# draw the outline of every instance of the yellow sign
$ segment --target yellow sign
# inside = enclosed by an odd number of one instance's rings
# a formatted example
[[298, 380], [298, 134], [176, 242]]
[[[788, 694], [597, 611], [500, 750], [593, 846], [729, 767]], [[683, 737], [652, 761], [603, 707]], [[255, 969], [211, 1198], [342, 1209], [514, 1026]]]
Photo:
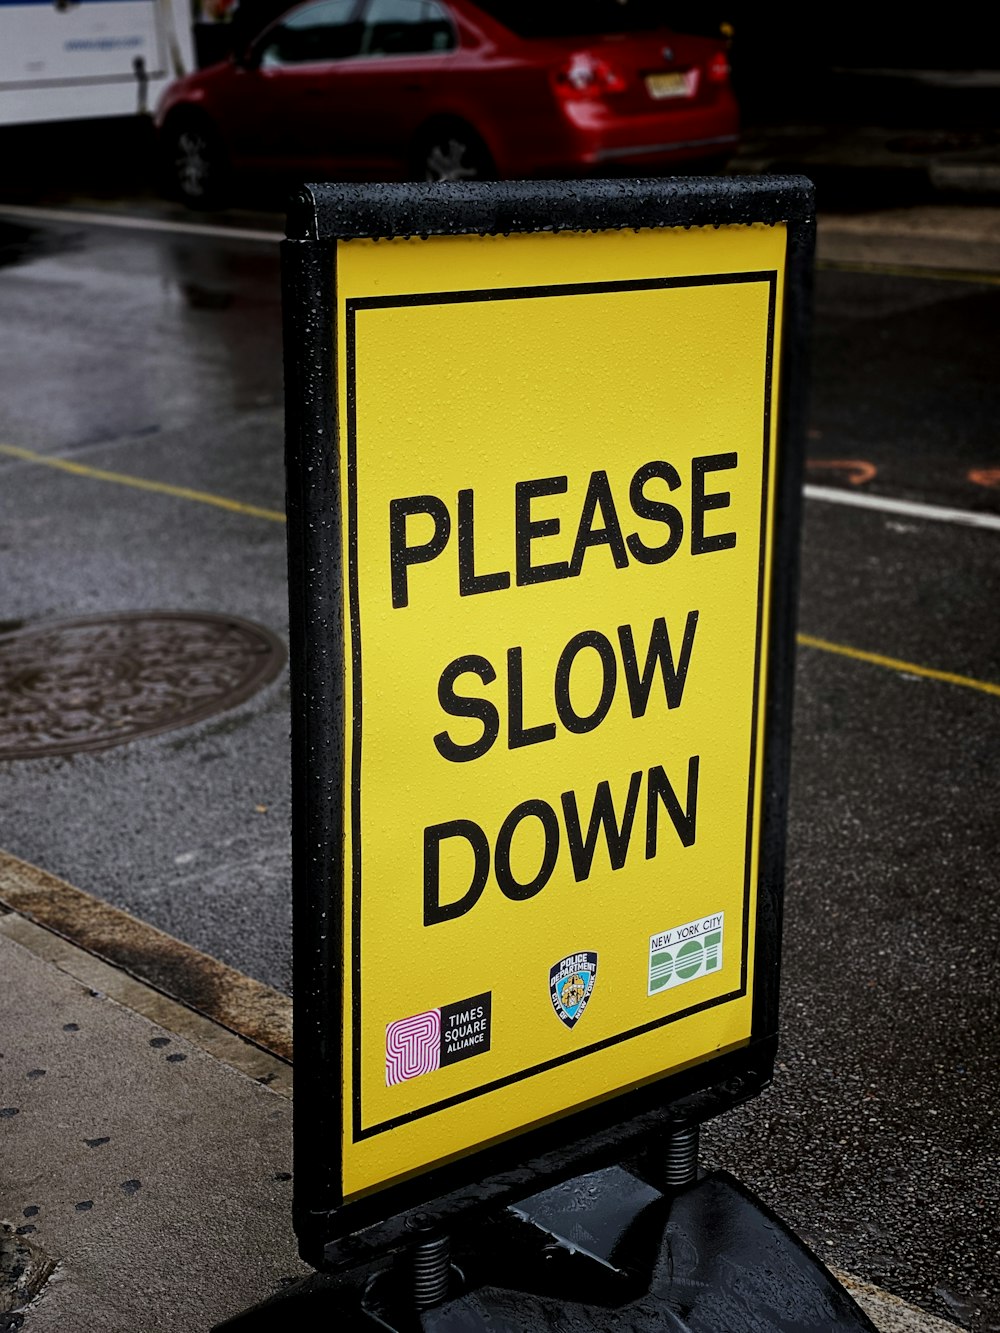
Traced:
[[336, 258], [337, 365], [348, 661], [345, 765], [343, 1186], [349, 1200], [746, 1043], [750, 1039], [778, 362], [786, 228], [755, 226], [338, 242]]

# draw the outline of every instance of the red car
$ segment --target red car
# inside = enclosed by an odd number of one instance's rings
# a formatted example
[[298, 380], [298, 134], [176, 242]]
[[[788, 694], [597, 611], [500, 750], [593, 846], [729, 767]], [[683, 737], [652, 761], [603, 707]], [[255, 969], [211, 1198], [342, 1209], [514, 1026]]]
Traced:
[[179, 80], [166, 90], [155, 115], [172, 187], [195, 207], [216, 199], [230, 170], [268, 170], [311, 179], [446, 179], [578, 175], [625, 169], [635, 175], [676, 163], [723, 161], [737, 142], [738, 115], [723, 42], [663, 28], [655, 0], [360, 0], [308, 0], [268, 27], [239, 56]]

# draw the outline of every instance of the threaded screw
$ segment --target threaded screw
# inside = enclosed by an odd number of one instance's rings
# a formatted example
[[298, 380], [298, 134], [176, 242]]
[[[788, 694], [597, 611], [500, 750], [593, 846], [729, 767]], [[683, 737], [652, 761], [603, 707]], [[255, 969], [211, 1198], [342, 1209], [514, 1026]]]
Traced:
[[693, 1183], [697, 1177], [699, 1142], [699, 1124], [673, 1128], [666, 1139], [663, 1166], [663, 1175], [664, 1185], [667, 1190], [677, 1190]]
[[450, 1239], [446, 1234], [417, 1242], [411, 1249], [414, 1304], [417, 1310], [427, 1310], [440, 1304], [447, 1298], [450, 1274]]

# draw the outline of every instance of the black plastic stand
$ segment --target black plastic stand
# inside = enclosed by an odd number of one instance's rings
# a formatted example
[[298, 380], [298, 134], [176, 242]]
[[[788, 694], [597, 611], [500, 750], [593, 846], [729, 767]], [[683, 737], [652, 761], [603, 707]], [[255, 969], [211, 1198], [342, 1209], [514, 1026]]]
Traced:
[[432, 1309], [418, 1310], [413, 1298], [412, 1268], [401, 1258], [335, 1278], [316, 1274], [250, 1312], [219, 1325], [213, 1333], [246, 1333], [286, 1326], [305, 1333], [313, 1329], [400, 1333], [535, 1333], [541, 1329], [559, 1333], [779, 1333], [876, 1333], [872, 1323], [803, 1243], [781, 1221], [727, 1173], [711, 1173], [682, 1190], [661, 1192], [632, 1171], [613, 1167], [571, 1181], [509, 1207], [454, 1240], [448, 1297]]

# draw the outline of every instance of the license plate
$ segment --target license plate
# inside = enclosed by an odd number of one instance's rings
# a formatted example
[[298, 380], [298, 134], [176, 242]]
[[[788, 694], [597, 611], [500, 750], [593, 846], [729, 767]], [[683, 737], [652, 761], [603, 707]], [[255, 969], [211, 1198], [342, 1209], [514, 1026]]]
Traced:
[[645, 75], [645, 86], [650, 97], [656, 100], [690, 96], [693, 90], [692, 72], [665, 72]]

